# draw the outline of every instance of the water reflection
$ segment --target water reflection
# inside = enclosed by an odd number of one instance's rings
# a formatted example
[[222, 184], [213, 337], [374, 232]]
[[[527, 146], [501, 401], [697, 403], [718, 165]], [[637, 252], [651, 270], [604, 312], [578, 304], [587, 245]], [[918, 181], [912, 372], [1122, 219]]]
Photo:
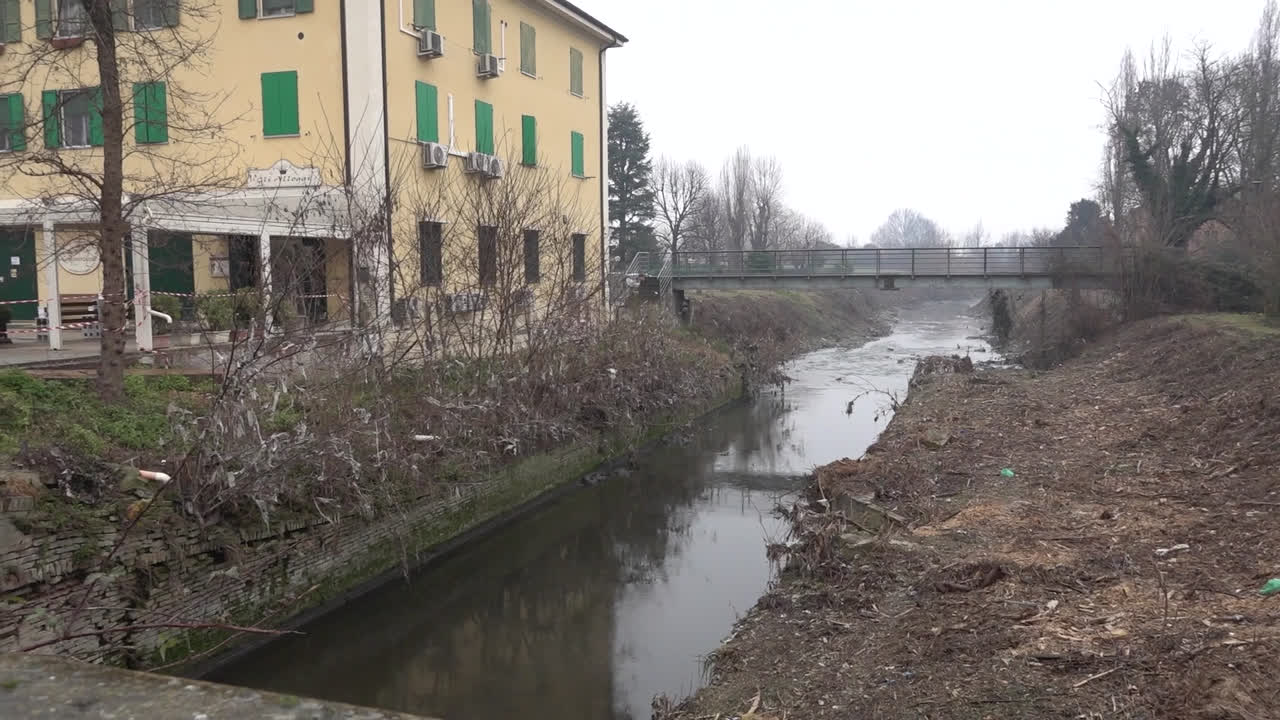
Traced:
[[804, 357], [787, 371], [796, 380], [786, 390], [722, 413], [685, 443], [658, 448], [629, 474], [583, 490], [417, 574], [408, 582], [395, 582], [307, 625], [304, 636], [281, 639], [211, 677], [215, 680], [459, 720], [647, 718], [654, 693], [679, 695], [697, 688], [702, 655], [715, 647], [767, 586], [770, 570], [763, 551], [764, 539], [781, 537], [782, 527], [769, 511], [801, 484], [795, 477], [822, 462], [857, 453], [880, 432], [872, 417], [877, 398], [858, 403], [852, 415], [844, 411], [856, 388], [847, 380], [856, 374], [891, 390], [904, 386], [912, 364], [896, 362], [912, 353], [941, 352], [973, 330], [964, 322], [933, 324], [908, 318], [893, 336], [854, 350], [829, 350]]

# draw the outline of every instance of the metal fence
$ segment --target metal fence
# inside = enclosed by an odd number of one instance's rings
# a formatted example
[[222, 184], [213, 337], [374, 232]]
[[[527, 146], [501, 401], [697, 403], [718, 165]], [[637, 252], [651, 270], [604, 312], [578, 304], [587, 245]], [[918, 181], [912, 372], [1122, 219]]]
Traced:
[[918, 276], [941, 277], [1037, 276], [1066, 274], [1085, 275], [1110, 274], [1103, 247], [1073, 246], [1069, 247], [962, 248], [867, 248], [845, 249], [681, 252], [675, 254], [670, 271], [674, 277], [752, 276], [802, 277], [819, 276]]

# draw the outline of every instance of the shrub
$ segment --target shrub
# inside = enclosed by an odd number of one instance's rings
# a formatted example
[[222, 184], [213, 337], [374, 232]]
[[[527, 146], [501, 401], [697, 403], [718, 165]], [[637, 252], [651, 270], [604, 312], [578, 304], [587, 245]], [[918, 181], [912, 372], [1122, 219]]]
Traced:
[[197, 312], [205, 329], [212, 331], [224, 331], [232, 329], [235, 318], [235, 307], [232, 298], [223, 293], [206, 294], [199, 297], [196, 304]]
[[[173, 318], [174, 322], [180, 322], [183, 318], [183, 306], [181, 300], [175, 296], [161, 295], [153, 297], [152, 308]], [[161, 335], [169, 333], [171, 329], [169, 323], [159, 318], [153, 318], [153, 324], [154, 332]]]

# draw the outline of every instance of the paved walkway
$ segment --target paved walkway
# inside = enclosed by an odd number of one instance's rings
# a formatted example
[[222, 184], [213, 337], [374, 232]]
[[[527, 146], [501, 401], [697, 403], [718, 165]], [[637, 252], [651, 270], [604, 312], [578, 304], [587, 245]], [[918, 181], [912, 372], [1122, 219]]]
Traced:
[[[0, 345], [0, 367], [9, 366], [21, 366], [48, 363], [60, 363], [79, 360], [92, 360], [99, 356], [100, 338], [68, 337], [65, 333], [63, 339], [63, 349], [58, 351], [50, 350], [47, 342], [38, 342], [33, 334], [16, 334], [11, 336], [12, 344]], [[126, 353], [136, 352], [136, 344], [129, 340], [126, 344]]]

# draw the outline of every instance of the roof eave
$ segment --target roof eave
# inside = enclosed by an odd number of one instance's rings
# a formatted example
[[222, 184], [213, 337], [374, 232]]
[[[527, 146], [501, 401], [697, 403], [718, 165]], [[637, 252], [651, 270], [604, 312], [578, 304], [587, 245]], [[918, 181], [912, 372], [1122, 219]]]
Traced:
[[567, 0], [540, 0], [543, 4], [560, 13], [590, 31], [595, 35], [608, 43], [608, 47], [619, 47], [628, 42], [628, 38]]

